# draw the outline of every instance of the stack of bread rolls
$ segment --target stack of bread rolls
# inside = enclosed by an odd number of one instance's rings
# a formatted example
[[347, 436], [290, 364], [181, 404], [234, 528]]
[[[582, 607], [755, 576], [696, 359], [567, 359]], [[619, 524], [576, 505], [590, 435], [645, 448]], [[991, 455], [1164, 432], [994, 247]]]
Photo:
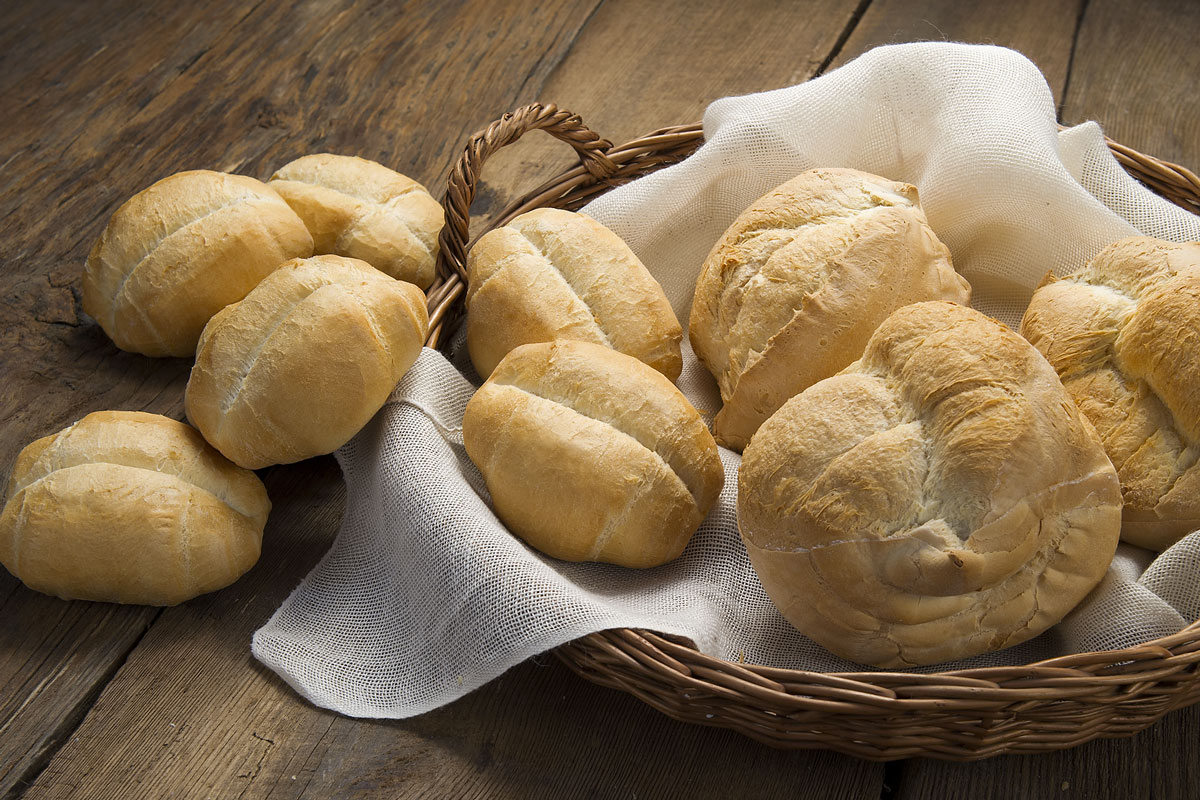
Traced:
[[196, 356], [186, 395], [187, 415], [200, 432], [172, 419], [134, 412], [98, 412], [27, 447], [18, 458], [0, 519], [0, 562], [31, 587], [63, 597], [168, 606], [227, 585], [251, 567], [258, 557], [270, 502], [253, 469], [329, 453], [346, 443], [376, 412], [421, 350], [429, 324], [422, 290], [432, 282], [441, 207], [420, 184], [377, 163], [322, 153], [283, 166], [269, 182], [200, 169], [169, 176], [135, 195], [116, 211], [88, 257], [83, 278], [83, 306], [119, 347], [152, 356]]

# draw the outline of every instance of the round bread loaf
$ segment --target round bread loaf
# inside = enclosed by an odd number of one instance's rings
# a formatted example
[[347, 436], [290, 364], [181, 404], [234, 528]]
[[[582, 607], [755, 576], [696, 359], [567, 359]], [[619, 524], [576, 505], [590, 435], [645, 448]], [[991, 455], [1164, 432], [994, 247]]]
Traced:
[[193, 357], [201, 331], [215, 313], [245, 296], [259, 281], [286, 260], [313, 254], [313, 240], [301, 220], [275, 191], [253, 178], [204, 170], [177, 173], [161, 180], [130, 198], [116, 211], [88, 257], [82, 281], [82, 306], [119, 348], [152, 356]]
[[1072, 610], [1106, 573], [1118, 542], [1121, 500], [1119, 482], [1095, 432], [1070, 399], [1046, 360], [1021, 337], [976, 311], [949, 303], [925, 302], [897, 310], [873, 333], [861, 360], [794, 397], [760, 427], [745, 451], [739, 474], [739, 526], [757, 574], [779, 610], [797, 629], [834, 653], [857, 662], [890, 668], [942, 662], [1008, 647], [1037, 635]]
[[379, 410], [396, 384], [420, 353], [429, 325], [424, 295], [414, 285], [392, 279], [364, 262], [329, 254], [286, 262], [242, 300], [215, 315], [203, 332], [184, 398], [189, 419], [215, 447], [240, 466], [255, 469], [273, 464], [288, 463], [332, 452], [350, 439]]
[[713, 423], [717, 442], [741, 451], [760, 424], [792, 396], [855, 361], [878, 324], [898, 307], [924, 300], [969, 302], [970, 284], [953, 270], [949, 252], [932, 231], [919, 204], [915, 187], [851, 169], [821, 169], [805, 172], [771, 191], [740, 215], [712, 249], [697, 280], [688, 333], [696, 354], [717, 379], [724, 404]]
[[1087, 267], [1059, 280], [1051, 279], [1033, 295], [1020, 330], [1047, 358], [1076, 402], [1096, 428], [1120, 478], [1124, 495], [1122, 538], [1135, 545], [1161, 551], [1200, 526], [1200, 243], [1177, 244], [1146, 237], [1134, 237], [1117, 242], [1100, 253]]
[[271, 506], [264, 486], [253, 473], [230, 464], [190, 426], [158, 415], [139, 412], [107, 411], [92, 413], [66, 429], [31, 443], [20, 453], [8, 485], [7, 499], [0, 518], [0, 562], [31, 589], [63, 598], [151, 605], [173, 605], [231, 584], [255, 564], [260, 554], [263, 531]]
[[468, 256], [467, 343], [472, 362], [480, 376], [486, 378], [508, 352], [520, 344], [565, 339], [584, 341], [607, 346], [646, 363], [673, 381], [681, 374], [681, 328], [661, 288], [632, 251], [617, 235], [585, 215], [557, 209], [539, 209], [523, 214], [480, 238]]
[[640, 361], [600, 345], [568, 340], [524, 345], [510, 351], [468, 403], [463, 420], [463, 438], [468, 454], [485, 478], [496, 513], [509, 530], [543, 553], [568, 561], [599, 561], [630, 567], [653, 567], [677, 558], [716, 500], [725, 479], [716, 444], [697, 412], [668, 379]]
[[392, 277], [427, 289], [434, 280], [438, 236], [444, 220], [442, 207], [419, 182], [375, 162], [357, 157], [328, 154], [313, 154], [294, 160], [277, 171], [267, 184], [281, 195], [303, 220], [313, 236], [316, 254], [335, 254], [363, 260]]

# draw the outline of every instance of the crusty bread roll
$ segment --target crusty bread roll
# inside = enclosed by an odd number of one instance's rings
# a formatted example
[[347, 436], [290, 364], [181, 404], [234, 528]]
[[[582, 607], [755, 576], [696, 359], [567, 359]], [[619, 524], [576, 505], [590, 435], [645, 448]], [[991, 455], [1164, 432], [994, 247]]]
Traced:
[[632, 251], [617, 235], [589, 217], [564, 210], [542, 208], [523, 214], [480, 238], [468, 255], [467, 346], [478, 375], [486, 378], [508, 351], [521, 344], [562, 339], [586, 341], [611, 347], [650, 365], [674, 382], [682, 369], [680, 346], [683, 332], [661, 288]]
[[0, 563], [32, 589], [63, 598], [152, 605], [173, 605], [231, 584], [257, 562], [270, 505], [264, 486], [254, 474], [230, 464], [188, 425], [160, 416], [141, 412], [109, 411], [92, 413], [66, 429], [31, 443], [20, 453], [8, 485], [7, 501], [0, 516]]
[[82, 307], [120, 348], [152, 356], [192, 357], [203, 327], [216, 312], [245, 296], [260, 280], [286, 260], [313, 254], [313, 241], [302, 221], [278, 194], [254, 178], [203, 170], [175, 173], [138, 193], [118, 208], [89, 255], [82, 282]]
[[1080, 413], [1043, 357], [1015, 333], [972, 309], [944, 302], [925, 302], [897, 310], [874, 332], [860, 361], [794, 397], [760, 427], [745, 451], [739, 474], [739, 525], [754, 567], [776, 606], [796, 628], [837, 655], [862, 663], [891, 668], [947, 661], [1007, 647], [1031, 638], [1062, 619], [1105, 575], [1119, 539], [1121, 498], [1119, 482], [1092, 426]]
[[1102, 251], [1088, 266], [1060, 280], [1051, 279], [1035, 293], [1023, 319], [1021, 332], [1043, 353], [1058, 372], [1066, 388], [1096, 428], [1121, 480], [1124, 496], [1122, 539], [1137, 545], [1160, 551], [1200, 526], [1200, 247], [1200, 243], [1176, 244], [1146, 237], [1134, 237], [1118, 242]]
[[417, 358], [427, 333], [428, 321], [424, 295], [412, 284], [396, 281], [359, 260], [329, 255], [293, 260], [281, 266], [240, 302], [215, 315], [203, 332], [184, 400], [188, 417], [215, 447], [240, 466], [255, 469], [273, 464], [288, 463], [331, 452], [349, 440], [379, 410], [398, 381]]
[[375, 162], [357, 157], [328, 154], [313, 154], [294, 160], [277, 171], [267, 184], [280, 194], [304, 221], [313, 236], [316, 254], [336, 254], [363, 260], [394, 278], [412, 283], [425, 290], [433, 283], [438, 245], [437, 240], [444, 218], [441, 206], [419, 182]]
[[851, 169], [817, 169], [802, 174], [771, 191], [739, 216], [710, 252], [697, 281], [688, 332], [696, 354], [717, 379], [724, 405], [713, 423], [717, 442], [741, 451], [760, 424], [790, 397], [857, 360], [875, 327], [898, 307], [924, 300], [947, 300], [966, 304], [971, 287], [952, 267], [949, 252], [929, 227], [913, 186]]
[[630, 567], [653, 567], [677, 558], [717, 498], [723, 483], [723, 471], [714, 440], [695, 410], [669, 380], [640, 361], [600, 345], [569, 340], [521, 345], [509, 353], [468, 403], [463, 420], [463, 438], [468, 454], [485, 478], [496, 513], [509, 529], [541, 552], [568, 561], [599, 561]]

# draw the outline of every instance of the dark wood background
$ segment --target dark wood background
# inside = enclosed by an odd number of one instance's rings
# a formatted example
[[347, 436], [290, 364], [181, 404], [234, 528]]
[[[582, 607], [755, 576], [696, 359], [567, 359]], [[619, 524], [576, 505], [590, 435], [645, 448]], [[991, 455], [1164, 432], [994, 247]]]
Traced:
[[[1065, 124], [1097, 119], [1117, 142], [1196, 168], [1200, 163], [1200, 4], [1192, 0], [1016, 0], [978, 4], [953, 0], [706, 1], [548, 0], [539, 3], [330, 0], [174, 2], [8, 0], [0, 6], [0, 467], [6, 476], [20, 447], [97, 409], [140, 409], [180, 417], [189, 361], [123, 354], [79, 308], [79, 277], [88, 250], [119, 203], [155, 180], [185, 168], [214, 168], [267, 178], [274, 168], [304, 153], [330, 151], [373, 158], [416, 178], [440, 195], [448, 169], [468, 135], [519, 104], [542, 99], [576, 111], [600, 134], [620, 142], [658, 127], [697, 120], [711, 99], [802, 82], [879, 44], [928, 39], [995, 43], [1021, 50], [1045, 71]], [[1177, 712], [1133, 739], [1100, 741], [1060, 753], [956, 764], [920, 759], [878, 765], [823, 751], [779, 752], [721, 730], [676, 724], [629, 696], [580, 681], [551, 656], [533, 659], [455, 704], [400, 723], [350, 720], [313, 707], [250, 657], [249, 638], [327, 549], [338, 526], [346, 494], [336, 464], [328, 457], [262, 472], [274, 504], [260, 563], [235, 586], [167, 610], [60, 601], [28, 591], [7, 573], [0, 574], [0, 796], [33, 798], [232, 797], [565, 797], [1075, 798], [1200, 796], [1200, 707]], [[476, 212], [482, 216], [571, 163], [565, 146], [532, 136], [490, 162]]]

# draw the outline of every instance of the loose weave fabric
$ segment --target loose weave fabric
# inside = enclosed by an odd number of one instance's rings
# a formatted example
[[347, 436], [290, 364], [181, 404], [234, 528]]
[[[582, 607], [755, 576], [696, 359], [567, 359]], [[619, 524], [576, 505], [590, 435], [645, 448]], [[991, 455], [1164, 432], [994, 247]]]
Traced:
[[[822, 671], [861, 671], [863, 666], [839, 659], [795, 631], [774, 608], [754, 574], [736, 528], [736, 453], [721, 450], [727, 478], [720, 500], [679, 560], [652, 570], [560, 562], [537, 554], [507, 532], [492, 512], [483, 480], [462, 448], [461, 415], [477, 380], [460, 350], [453, 356], [426, 349], [375, 419], [338, 454], [348, 487], [346, 516], [332, 549], [253, 639], [253, 653], [312, 702], [354, 717], [407, 717], [438, 707], [485, 683], [525, 659], [598, 629], [635, 626], [689, 637], [701, 651], [731, 661]], [[695, 279], [710, 248], [737, 214], [770, 189], [807, 168], [848, 166], [916, 184], [931, 225], [951, 250], [956, 268], [972, 282], [976, 307], [1015, 327], [1033, 289], [1048, 271], [1060, 274], [1076, 269], [1109, 243], [1139, 232], [1177, 241], [1200, 240], [1199, 219], [1160, 199], [1129, 178], [1110, 155], [1097, 124], [1057, 132], [1052, 94], [1035, 66], [1018, 54], [1001, 48], [937, 43], [878, 48], [824, 77], [787, 89], [718, 101], [704, 115], [705, 145], [686, 161], [614, 190], [584, 209], [623, 237], [662, 284], [680, 320], [686, 323]], [[1042, 635], [1015, 648], [917, 671], [1020, 664], [1067, 653], [1125, 647], [1172, 633], [1200, 616], [1200, 532], [1158, 555], [1122, 544], [1106, 579], [1067, 619]], [[719, 407], [715, 384], [686, 346], [680, 389], [709, 417]]]

